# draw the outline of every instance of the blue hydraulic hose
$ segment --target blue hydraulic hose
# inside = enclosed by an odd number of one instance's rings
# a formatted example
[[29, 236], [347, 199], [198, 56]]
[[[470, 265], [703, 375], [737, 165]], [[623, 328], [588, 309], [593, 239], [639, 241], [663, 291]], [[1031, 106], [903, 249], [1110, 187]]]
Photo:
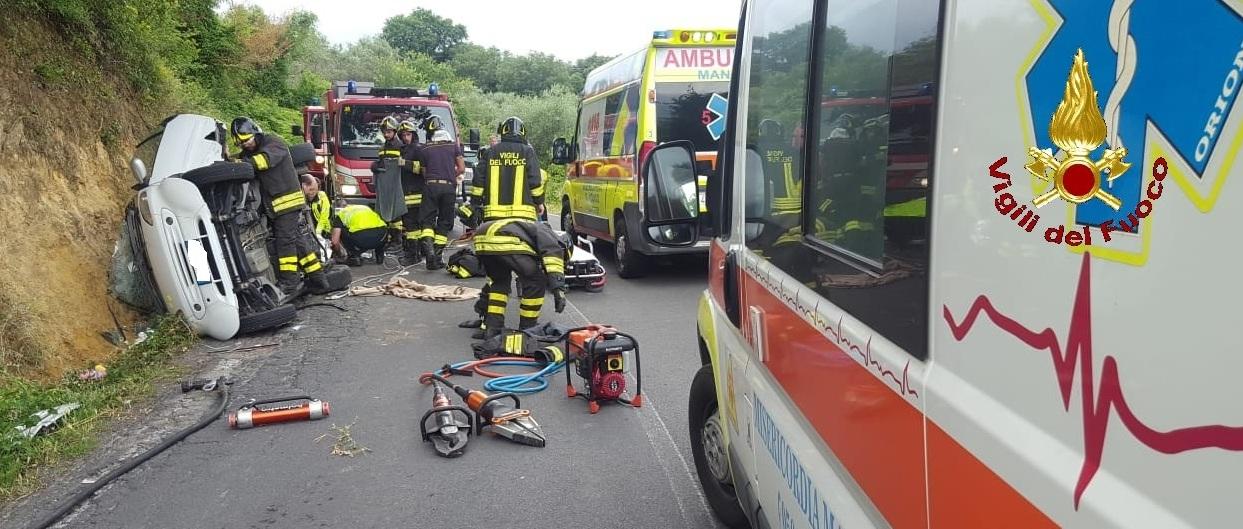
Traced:
[[[483, 385], [486, 390], [492, 392], [510, 392], [518, 394], [528, 394], [540, 392], [548, 387], [547, 377], [559, 371], [565, 364], [561, 362], [547, 364], [531, 359], [516, 358], [512, 360], [493, 362], [488, 366], [521, 366], [532, 367], [545, 366], [538, 371], [527, 373], [511, 375], [490, 379]], [[475, 362], [468, 362], [455, 363], [451, 367], [455, 369], [463, 369]]]

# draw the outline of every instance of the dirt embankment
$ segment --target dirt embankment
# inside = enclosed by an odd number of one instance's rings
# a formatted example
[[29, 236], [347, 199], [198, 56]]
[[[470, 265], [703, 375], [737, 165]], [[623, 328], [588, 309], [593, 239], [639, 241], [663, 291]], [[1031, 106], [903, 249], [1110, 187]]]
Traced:
[[107, 70], [116, 71], [117, 65], [100, 65], [47, 24], [8, 13], [0, 35], [0, 71], [0, 231], [0, 365], [7, 371], [38, 377], [55, 376], [93, 361], [106, 361], [115, 351], [99, 334], [115, 327], [108, 303], [124, 324], [135, 317], [107, 294], [107, 268], [133, 181], [127, 166], [131, 148], [157, 119], [148, 102], [139, 101], [125, 82]]

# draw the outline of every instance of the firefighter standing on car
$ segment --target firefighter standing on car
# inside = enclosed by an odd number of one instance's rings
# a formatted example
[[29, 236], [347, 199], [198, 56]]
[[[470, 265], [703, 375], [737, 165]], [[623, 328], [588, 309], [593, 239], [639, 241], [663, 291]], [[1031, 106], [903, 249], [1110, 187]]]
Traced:
[[518, 117], [509, 117], [497, 128], [501, 141], [484, 152], [474, 174], [471, 193], [473, 206], [481, 209], [484, 222], [474, 233], [475, 250], [489, 280], [485, 289], [488, 300], [483, 325], [485, 339], [498, 335], [503, 331], [504, 314], [515, 275], [520, 286], [520, 330], [536, 324], [543, 305], [546, 286], [551, 286], [558, 295], [558, 310], [564, 304], [564, 256], [548, 254], [549, 245], [540, 243], [536, 235], [546, 231], [555, 245], [560, 247], [550, 229], [537, 224], [538, 210], [543, 204], [543, 185], [538, 158], [526, 139], [525, 126]]
[[456, 192], [459, 176], [465, 172], [465, 160], [463, 150], [444, 127], [439, 117], [431, 116], [424, 123], [424, 129], [429, 141], [416, 150], [415, 161], [422, 173], [424, 183], [419, 222], [422, 228], [420, 246], [426, 257], [427, 270], [441, 269], [445, 267], [440, 254], [448, 242], [448, 235], [454, 226]]
[[399, 260], [401, 266], [410, 266], [421, 260], [422, 256], [420, 240], [423, 235], [420, 220], [420, 211], [424, 182], [420, 165], [416, 159], [418, 151], [421, 147], [416, 138], [416, 124], [411, 120], [404, 120], [398, 126], [398, 137], [404, 144], [401, 148], [401, 179], [407, 213], [402, 217], [403, 239], [403, 253]]
[[253, 166], [260, 185], [261, 195], [271, 221], [272, 234], [278, 263], [277, 274], [280, 287], [287, 293], [296, 292], [302, 286], [299, 271], [303, 272], [313, 291], [325, 291], [328, 287], [323, 269], [316, 252], [304, 235], [301, 211], [307, 204], [287, 146], [279, 137], [263, 133], [258, 125], [247, 117], [237, 117], [231, 124], [230, 130], [233, 141], [242, 149], [241, 160]]

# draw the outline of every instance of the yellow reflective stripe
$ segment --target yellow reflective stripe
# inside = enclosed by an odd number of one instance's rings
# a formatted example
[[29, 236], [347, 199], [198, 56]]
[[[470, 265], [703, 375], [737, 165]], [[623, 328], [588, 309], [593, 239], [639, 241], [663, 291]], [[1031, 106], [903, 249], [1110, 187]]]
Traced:
[[547, 351], [552, 354], [550, 356], [553, 363], [559, 363], [563, 361], [565, 356], [563, 351], [559, 347], [550, 345], [543, 349]]
[[254, 155], [253, 158], [256, 170], [267, 170], [270, 166], [269, 160], [267, 154], [261, 152]]
[[489, 182], [489, 205], [493, 207], [499, 206], [500, 202], [499, 192], [500, 182], [500, 165], [494, 165], [490, 167]]
[[300, 190], [295, 191], [273, 198], [272, 203], [273, 212], [281, 212], [287, 210], [301, 207], [307, 203], [305, 197]]
[[518, 355], [524, 354], [523, 341], [524, 334], [511, 334], [506, 336], [505, 341], [505, 350], [507, 354]]
[[408, 240], [417, 240], [421, 238], [421, 231], [409, 231], [404, 234], [404, 238]]
[[379, 156], [383, 157], [386, 156], [399, 157], [401, 154], [399, 150], [386, 149], [388, 150], [379, 150]]
[[425, 238], [429, 238], [434, 237], [435, 233], [433, 228], [425, 228], [420, 231], [421, 237]]
[[564, 261], [560, 257], [550, 256], [544, 256], [543, 261], [547, 273], [557, 273], [564, 274]]
[[505, 307], [501, 306], [489, 305], [486, 311], [490, 314], [505, 314]]
[[279, 264], [279, 270], [283, 272], [297, 272], [299, 267], [295, 264]]
[[900, 203], [890, 205], [885, 207], [883, 212], [883, 216], [888, 217], [926, 217], [926, 212], [927, 200], [925, 196], [920, 198]]
[[434, 235], [434, 244], [439, 245], [446, 245], [448, 241], [447, 236], [438, 234]]
[[484, 206], [484, 215], [486, 219], [505, 218], [520, 218], [530, 220], [536, 220], [536, 210], [534, 206], [530, 205], [516, 205], [512, 206], [492, 205]]
[[520, 302], [521, 306], [530, 308], [541, 307], [544, 303], [544, 298], [522, 298]]
[[520, 165], [515, 167], [513, 195], [512, 196], [512, 201], [515, 205], [521, 203], [522, 201], [521, 197], [524, 195], [523, 190], [525, 187], [525, 165]]
[[422, 172], [422, 169], [421, 162], [417, 161], [411, 161], [412, 172], [418, 174]]
[[413, 194], [411, 195], [405, 195], [405, 203], [407, 206], [414, 205], [421, 205], [421, 194]]
[[524, 244], [519, 245], [513, 244], [482, 244], [476, 241], [476, 253], [485, 254], [505, 254], [520, 253], [534, 255], [535, 253], [530, 247]]
[[317, 261], [313, 263], [304, 267], [304, 271], [308, 273], [312, 273], [322, 270], [322, 263]]
[[519, 313], [520, 317], [527, 318], [538, 318], [540, 315], [540, 310], [520, 310]]
[[469, 192], [471, 196], [482, 197], [483, 193], [483, 188], [478, 186], [472, 186]]
[[289, 256], [287, 257], [280, 257], [277, 262], [281, 264], [292, 263], [296, 264], [299, 259], [295, 256]]
[[490, 292], [488, 297], [489, 301], [497, 301], [503, 303], [507, 303], [508, 299], [507, 294], [501, 293]]

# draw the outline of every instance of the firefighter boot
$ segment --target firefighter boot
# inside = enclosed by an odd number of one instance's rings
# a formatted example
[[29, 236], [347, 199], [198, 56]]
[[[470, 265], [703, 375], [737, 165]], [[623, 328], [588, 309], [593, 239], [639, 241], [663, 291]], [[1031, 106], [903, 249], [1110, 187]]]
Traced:
[[321, 269], [306, 275], [306, 282], [308, 287], [308, 291], [313, 294], [321, 294], [329, 292], [331, 289], [324, 271]]
[[433, 270], [437, 270], [445, 268], [445, 264], [441, 259], [439, 254], [436, 253], [432, 240], [429, 237], [421, 240], [421, 246], [426, 258], [426, 269], [430, 271]]
[[410, 239], [405, 239], [402, 244], [403, 252], [399, 259], [399, 264], [404, 267], [413, 265], [417, 263], [421, 260], [421, 246], [418, 241]]

